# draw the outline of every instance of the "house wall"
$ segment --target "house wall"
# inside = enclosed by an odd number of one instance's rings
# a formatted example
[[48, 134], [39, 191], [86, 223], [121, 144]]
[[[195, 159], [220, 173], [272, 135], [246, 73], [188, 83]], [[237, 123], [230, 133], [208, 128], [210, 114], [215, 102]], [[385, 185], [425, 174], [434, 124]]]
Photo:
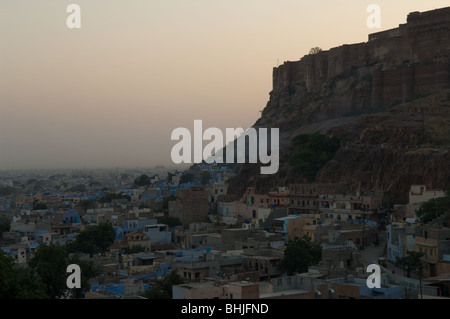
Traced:
[[441, 190], [427, 190], [426, 186], [424, 185], [412, 185], [409, 194], [409, 204], [419, 204], [427, 201], [434, 198], [444, 197], [445, 196], [445, 192]]
[[210, 286], [204, 285], [200, 287], [185, 285], [175, 285], [172, 289], [173, 295], [173, 299], [209, 299], [222, 298], [224, 289], [223, 286]]
[[259, 299], [259, 285], [255, 283], [256, 284], [247, 284], [243, 285], [238, 283], [231, 283], [226, 286], [225, 292], [228, 296], [229, 299]]

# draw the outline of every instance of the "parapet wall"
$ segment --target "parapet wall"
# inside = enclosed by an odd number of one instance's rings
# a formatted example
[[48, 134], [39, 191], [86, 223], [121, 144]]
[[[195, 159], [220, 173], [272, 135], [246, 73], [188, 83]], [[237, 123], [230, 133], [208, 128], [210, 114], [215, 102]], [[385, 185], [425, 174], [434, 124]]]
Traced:
[[[339, 96], [339, 88], [344, 95], [350, 87], [353, 91], [340, 100], [330, 104], [333, 107], [345, 104], [348, 109], [375, 107], [393, 103], [399, 100], [403, 102], [418, 95], [422, 95], [450, 87], [449, 69], [450, 45], [450, 7], [422, 13], [415, 12], [408, 15], [407, 23], [401, 25], [397, 28], [376, 33], [369, 35], [369, 42], [345, 45], [305, 56], [299, 61], [288, 61], [273, 70], [273, 93], [284, 98], [278, 104], [290, 103], [301, 101], [311, 93]], [[354, 90], [351, 85], [355, 86]]]

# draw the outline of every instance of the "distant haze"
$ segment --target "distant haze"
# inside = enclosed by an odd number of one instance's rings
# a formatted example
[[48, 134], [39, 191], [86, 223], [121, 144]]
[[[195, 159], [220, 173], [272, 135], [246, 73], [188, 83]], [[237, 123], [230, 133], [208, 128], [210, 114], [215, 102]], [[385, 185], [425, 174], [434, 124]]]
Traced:
[[[1, 0], [0, 6], [0, 169], [54, 168], [137, 167], [171, 164], [170, 151], [175, 142], [170, 139], [171, 131], [179, 126], [192, 130], [194, 119], [202, 119], [204, 127], [233, 128], [247, 128], [254, 124], [267, 103], [272, 86], [272, 69], [285, 61], [297, 61], [316, 46], [326, 50], [337, 46], [367, 41], [368, 34], [396, 27], [405, 22], [408, 12], [425, 11], [448, 6], [448, 1], [399, 0], [393, 1], [329, 0], [325, 1], [279, 0], [101, 0], [41, 1]], [[66, 8], [71, 2], [81, 6], [81, 29], [68, 29]], [[381, 7], [381, 29], [369, 29], [366, 24], [368, 5], [373, 3]]]

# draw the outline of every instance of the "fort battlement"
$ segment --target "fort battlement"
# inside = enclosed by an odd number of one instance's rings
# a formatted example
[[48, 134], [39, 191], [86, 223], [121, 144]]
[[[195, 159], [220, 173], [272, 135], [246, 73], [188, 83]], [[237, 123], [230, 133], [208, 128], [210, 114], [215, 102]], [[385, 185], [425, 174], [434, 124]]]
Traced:
[[280, 106], [304, 105], [305, 98], [314, 94], [333, 97], [328, 104], [333, 110], [329, 116], [338, 116], [357, 109], [382, 107], [432, 93], [438, 90], [450, 88], [450, 71], [449, 67], [450, 47], [450, 7], [424, 12], [413, 12], [408, 15], [406, 24], [402, 24], [397, 28], [370, 34], [368, 42], [340, 46], [314, 54], [306, 55], [298, 61], [288, 61], [273, 70], [273, 90], [270, 97]]
[[450, 29], [450, 7], [423, 12], [413, 12], [408, 15], [406, 24], [401, 24], [396, 28], [370, 34], [369, 35], [369, 41], [400, 37], [412, 37], [442, 31], [448, 32]]

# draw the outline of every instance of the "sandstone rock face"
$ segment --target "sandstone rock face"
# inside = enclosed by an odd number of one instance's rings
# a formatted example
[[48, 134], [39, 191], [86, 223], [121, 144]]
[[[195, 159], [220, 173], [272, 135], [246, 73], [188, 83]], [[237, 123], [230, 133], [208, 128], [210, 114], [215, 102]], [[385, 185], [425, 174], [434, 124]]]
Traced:
[[292, 170], [287, 161], [292, 151], [291, 139], [298, 134], [319, 131], [333, 135], [345, 136], [349, 141], [341, 146], [334, 158], [317, 174], [317, 182], [344, 182], [349, 185], [349, 191], [380, 190], [391, 198], [402, 202], [406, 201], [410, 184], [422, 183], [432, 188], [448, 188], [450, 184], [449, 167], [450, 125], [450, 7], [422, 13], [415, 12], [408, 15], [407, 23], [394, 29], [369, 35], [369, 42], [342, 46], [303, 57], [300, 61], [286, 62], [273, 70], [273, 86], [268, 103], [254, 127], [280, 127], [280, 169], [276, 176], [260, 176], [254, 165], [244, 165], [241, 173], [230, 186], [229, 191], [241, 192], [248, 185], [255, 185], [263, 191], [271, 187], [299, 180], [301, 174]]

